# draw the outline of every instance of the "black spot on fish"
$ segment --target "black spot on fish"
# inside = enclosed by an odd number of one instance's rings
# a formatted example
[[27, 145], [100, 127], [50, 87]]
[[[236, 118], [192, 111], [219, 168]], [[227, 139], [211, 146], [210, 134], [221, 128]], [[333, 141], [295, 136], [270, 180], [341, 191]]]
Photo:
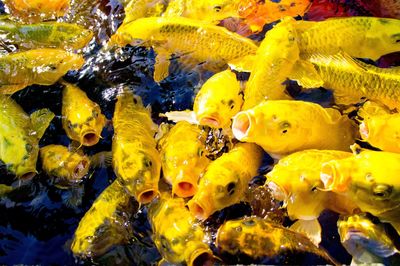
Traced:
[[241, 223], [247, 226], [253, 226], [257, 223], [252, 219], [249, 219], [245, 220]]
[[276, 3], [280, 3], [282, 1], [280, 0], [270, 0], [270, 2]]
[[379, 21], [379, 22], [384, 25], [389, 23], [389, 20], [382, 18], [377, 20]]

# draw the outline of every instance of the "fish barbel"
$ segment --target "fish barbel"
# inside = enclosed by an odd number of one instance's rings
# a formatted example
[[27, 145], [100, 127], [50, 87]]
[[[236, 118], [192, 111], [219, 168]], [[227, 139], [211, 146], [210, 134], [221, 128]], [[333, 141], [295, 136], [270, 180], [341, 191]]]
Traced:
[[112, 145], [112, 163], [114, 171], [117, 176], [119, 181], [126, 189], [139, 203], [149, 203], [158, 193], [158, 183], [160, 176], [161, 163], [160, 156], [156, 148], [156, 142], [153, 136], [155, 132], [149, 109], [144, 107], [139, 97], [135, 97], [132, 92], [125, 89], [121, 94], [117, 96], [117, 102], [115, 108], [113, 120], [114, 130], [114, 135]]

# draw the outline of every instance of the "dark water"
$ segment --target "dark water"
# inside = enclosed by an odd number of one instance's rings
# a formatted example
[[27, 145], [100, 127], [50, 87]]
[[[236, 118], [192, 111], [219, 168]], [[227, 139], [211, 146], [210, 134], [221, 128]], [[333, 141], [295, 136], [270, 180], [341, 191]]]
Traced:
[[[80, 220], [99, 194], [116, 178], [112, 170], [103, 168], [90, 171], [89, 177], [81, 187], [71, 190], [57, 189], [49, 178], [42, 172], [30, 182], [20, 184], [3, 170], [1, 183], [18, 187], [6, 197], [0, 198], [0, 264], [81, 265], [146, 265], [156, 263], [161, 257], [151, 241], [151, 230], [147, 220], [146, 209], [142, 208], [130, 221], [135, 232], [130, 243], [115, 247], [102, 257], [92, 261], [81, 261], [74, 258], [69, 248], [73, 234]], [[89, 3], [84, 1], [79, 6], [82, 10], [89, 6], [92, 12], [85, 13], [90, 18], [77, 12], [72, 18], [79, 23], [94, 23], [101, 26], [96, 33], [97, 43], [93, 41], [86, 50], [86, 65], [78, 72], [70, 72], [63, 79], [77, 84], [93, 100], [100, 104], [102, 110], [108, 119], [112, 118], [117, 90], [122, 86], [128, 86], [143, 98], [144, 104], [152, 107], [154, 121], [158, 123], [164, 121], [156, 114], [174, 110], [191, 109], [194, 97], [200, 87], [213, 73], [182, 70], [176, 61], [172, 63], [173, 73], [159, 84], [152, 79], [155, 52], [138, 47], [126, 47], [108, 54], [101, 53], [101, 45], [115, 30], [123, 18], [123, 9], [116, 0]], [[50, 108], [56, 115], [40, 142], [40, 146], [51, 144], [59, 144], [68, 145], [70, 142], [63, 131], [61, 123], [61, 86], [57, 84], [51, 86], [30, 86], [12, 96], [28, 114], [40, 108]], [[323, 228], [322, 246], [339, 262], [349, 264], [351, 258], [340, 244], [336, 228], [337, 215], [331, 212], [324, 212], [319, 219]], [[321, 89], [300, 93], [295, 84], [288, 83], [289, 91], [298, 99], [316, 102], [328, 107], [333, 97], [328, 91]], [[207, 225], [214, 228], [225, 220], [252, 213], [247, 204], [238, 204], [215, 214], [208, 220]], [[83, 150], [90, 155], [102, 151], [111, 151], [112, 127], [103, 129], [101, 141], [97, 145]], [[294, 264], [313, 264], [322, 262], [308, 256], [295, 257]], [[226, 263], [244, 263], [248, 261], [233, 257], [227, 259]], [[281, 260], [261, 261], [257, 263], [284, 263], [285, 257]], [[268, 157], [262, 169], [266, 170], [271, 161]], [[96, 10], [105, 15], [105, 17], [96, 16]], [[0, 13], [5, 12], [0, 1]]]

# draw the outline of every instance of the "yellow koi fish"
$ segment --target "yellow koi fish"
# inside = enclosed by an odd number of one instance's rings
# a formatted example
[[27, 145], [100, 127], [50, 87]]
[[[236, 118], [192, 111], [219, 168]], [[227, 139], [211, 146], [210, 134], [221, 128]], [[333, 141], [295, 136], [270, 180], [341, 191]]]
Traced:
[[36, 175], [36, 164], [39, 151], [38, 143], [54, 116], [54, 115], [49, 109], [42, 109], [35, 112], [28, 116], [18, 104], [9, 97], [0, 95], [0, 101], [2, 108], [0, 115], [0, 159], [6, 166], [7, 170], [11, 172], [21, 179], [29, 179]]
[[249, 183], [252, 178], [257, 175], [258, 168], [260, 167], [263, 154], [262, 149], [255, 144], [247, 143], [239, 143], [231, 150], [215, 160], [208, 167], [200, 180], [198, 190], [194, 197], [188, 203], [189, 209], [193, 215], [199, 219], [203, 220], [207, 219], [210, 215], [219, 210], [237, 203], [245, 198], [245, 193], [248, 189]]
[[266, 184], [270, 189], [275, 199], [283, 201], [290, 219], [297, 220], [291, 227], [294, 230], [306, 234], [314, 243], [318, 244], [321, 240], [321, 227], [317, 219], [323, 210], [328, 209], [343, 213], [351, 213], [352, 209], [356, 208], [354, 205], [342, 205], [340, 210], [338, 202], [332, 202], [333, 198], [337, 198], [332, 192], [320, 191], [325, 187], [320, 179], [320, 175], [322, 164], [331, 160], [345, 158], [352, 156], [351, 152], [338, 151], [332, 150], [308, 150], [300, 151], [289, 155], [280, 160], [266, 176], [267, 179]]
[[11, 192], [15, 189], [11, 186], [9, 186], [2, 184], [0, 184], [0, 197], [2, 197], [6, 196]]
[[53, 20], [59, 17], [64, 15], [68, 9], [70, 5], [70, 0], [28, 0], [30, 1], [22, 0], [4, 0], [5, 5], [8, 7], [12, 15], [25, 22], [30, 23], [42, 21], [47, 20]]
[[400, 234], [400, 179], [397, 177], [400, 170], [400, 154], [380, 151], [362, 150], [360, 153], [348, 158], [337, 160], [333, 160], [323, 164], [321, 172], [321, 180], [323, 181], [325, 189], [341, 194], [351, 199], [364, 212], [368, 212], [377, 217], [382, 221], [391, 223]]
[[19, 49], [28, 50], [26, 49], [45, 48], [76, 49], [80, 49], [86, 46], [93, 36], [92, 31], [84, 28], [76, 24], [52, 22], [45, 22], [34, 24], [25, 25], [6, 19], [0, 19], [0, 32], [5, 40], [12, 42], [13, 44], [17, 44]]
[[209, 246], [206, 242], [206, 237], [202, 227], [185, 207], [185, 201], [181, 198], [171, 198], [167, 193], [163, 193], [161, 197], [150, 205], [148, 214], [148, 218], [152, 227], [153, 233], [153, 240], [161, 255], [166, 262], [176, 264], [185, 263], [190, 266], [195, 265], [208, 265], [213, 259], [212, 252]]
[[217, 73], [207, 80], [196, 95], [193, 106], [193, 111], [178, 111], [168, 112], [165, 114], [169, 120], [178, 121], [185, 120], [191, 123], [202, 125], [206, 125], [215, 128], [229, 128], [231, 123], [231, 118], [240, 111], [243, 103], [242, 89], [240, 83], [236, 78], [235, 74], [229, 70], [225, 70]]
[[380, 104], [373, 102], [367, 101], [358, 112], [358, 116], [359, 116], [363, 119], [359, 127], [360, 135], [363, 140], [369, 143], [373, 146], [385, 151], [392, 152], [400, 153], [400, 113], [392, 113], [384, 106]]
[[316, 246], [304, 235], [270, 222], [258, 217], [245, 217], [240, 219], [227, 221], [218, 229], [216, 241], [216, 246], [222, 250], [231, 254], [236, 255], [240, 253], [245, 254], [255, 259], [278, 256], [285, 252], [308, 252], [319, 256], [324, 259], [329, 263], [335, 263], [324, 250]]
[[293, 18], [287, 17], [279, 23], [265, 35], [265, 37], [257, 51], [256, 59], [252, 68], [249, 80], [244, 91], [244, 98], [245, 102], [243, 108], [245, 110], [251, 108], [266, 99], [271, 100], [275, 100], [290, 99], [289, 95], [285, 94], [285, 86], [281, 84], [287, 79], [295, 63], [299, 58], [299, 49], [296, 40], [296, 32], [293, 25], [295, 21]]
[[157, 54], [154, 73], [154, 77], [157, 82], [168, 76], [169, 60], [172, 54], [187, 57], [191, 60], [184, 60], [185, 64], [198, 64], [206, 62], [213, 70], [225, 67], [227, 63], [251, 54], [255, 54], [257, 49], [256, 44], [251, 40], [231, 32], [224, 28], [200, 21], [181, 17], [161, 18], [155, 17], [137, 19], [136, 20], [121, 26], [112, 37], [109, 44], [114, 45], [124, 46], [128, 44], [135, 45], [142, 45], [154, 48]]
[[77, 152], [70, 151], [67, 147], [60, 145], [52, 145], [54, 144], [40, 148], [40, 155], [42, 163], [42, 169], [49, 175], [56, 178], [56, 182], [57, 186], [62, 188], [77, 184], [81, 182], [83, 177], [87, 174], [90, 166], [90, 161], [88, 157]]
[[369, 58], [376, 61], [380, 56], [394, 52], [400, 51], [400, 20], [374, 17], [362, 17], [356, 16], [345, 18], [333, 18], [318, 22], [304, 21], [296, 21], [296, 29], [298, 36], [298, 42], [301, 53], [305, 56], [313, 54], [336, 54], [343, 51], [353, 57], [362, 58]]
[[[392, 109], [396, 108], [400, 111], [400, 92], [394, 88], [400, 87], [400, 68], [396, 67], [383, 69], [362, 62], [352, 58], [348, 54], [340, 53], [335, 55], [313, 55], [307, 60], [314, 65], [318, 77], [322, 82], [323, 87], [333, 90], [334, 99], [337, 104], [348, 105], [360, 102], [361, 98], [365, 98], [382, 103]], [[308, 86], [303, 84], [300, 79], [299, 84], [307, 88]]]
[[356, 127], [350, 119], [346, 116], [341, 115], [339, 111], [329, 108], [324, 108], [317, 104], [309, 102], [285, 100], [276, 100], [274, 101], [266, 101], [246, 111], [241, 111], [233, 118], [232, 129], [234, 136], [240, 141], [253, 142], [259, 145], [267, 152], [273, 156], [277, 157], [289, 154], [298, 151], [308, 149], [331, 149], [348, 151], [350, 145], [354, 143], [357, 131]]
[[65, 82], [61, 82], [64, 85], [62, 103], [62, 121], [63, 127], [69, 138], [76, 141], [85, 146], [92, 146], [98, 143], [98, 142], [101, 137], [101, 132], [106, 122], [106, 118], [102, 113], [99, 105], [89, 99], [84, 91], [72, 84]]
[[353, 256], [353, 262], [360, 264], [361, 263], [382, 263], [382, 258], [386, 258], [400, 252], [395, 246], [392, 240], [389, 236], [384, 224], [372, 222], [365, 214], [357, 214], [344, 217], [338, 220], [337, 224], [341, 242], [349, 254]]
[[160, 155], [156, 149], [156, 142], [153, 136], [155, 132], [149, 110], [144, 107], [139, 97], [135, 97], [131, 92], [125, 89], [121, 94], [117, 96], [117, 102], [115, 108], [113, 120], [114, 130], [114, 135], [112, 145], [112, 164], [119, 181], [132, 196], [140, 203], [148, 203], [159, 194], [158, 187], [161, 165]]
[[84, 60], [82, 56], [59, 49], [44, 48], [15, 53], [0, 57], [0, 94], [11, 94], [33, 84], [46, 85], [52, 85], [70, 70], [77, 70], [84, 64]]
[[103, 254], [114, 245], [127, 243], [132, 235], [131, 228], [128, 224], [134, 208], [131, 198], [117, 180], [110, 185], [100, 194], [91, 207], [85, 214], [79, 223], [78, 227], [75, 232], [71, 248], [74, 255], [82, 257], [96, 257]]
[[205, 146], [206, 136], [202, 134], [202, 130], [197, 125], [192, 125], [185, 121], [181, 121], [176, 124], [159, 142], [158, 146], [160, 151], [161, 163], [164, 177], [167, 182], [172, 185], [172, 193], [180, 197], [191, 197], [196, 193], [198, 180], [201, 174], [210, 162], [210, 161], [205, 155]]

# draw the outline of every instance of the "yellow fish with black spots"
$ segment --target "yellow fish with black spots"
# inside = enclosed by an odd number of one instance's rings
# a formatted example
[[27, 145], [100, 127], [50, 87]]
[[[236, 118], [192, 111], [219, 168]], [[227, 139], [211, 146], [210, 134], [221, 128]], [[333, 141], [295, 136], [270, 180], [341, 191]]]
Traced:
[[167, 193], [162, 193], [158, 199], [150, 204], [148, 214], [148, 218], [152, 227], [153, 235], [153, 240], [164, 261], [174, 264], [178, 264], [185, 263], [190, 266], [195, 265], [209, 265], [213, 260], [213, 254], [207, 242], [207, 238], [201, 224], [197, 222], [194, 216], [186, 209], [184, 199], [180, 198], [173, 198]]
[[32, 84], [45, 85], [52, 85], [70, 70], [76, 70], [82, 67], [85, 61], [81, 55], [71, 53], [61, 49], [44, 48], [42, 49], [36, 49], [4, 55], [0, 57], [0, 94], [12, 94]]
[[114, 171], [118, 178], [118, 181], [123, 185], [130, 195], [134, 196], [139, 203], [148, 203], [159, 194], [158, 188], [158, 184], [160, 176], [161, 164], [160, 156], [156, 148], [156, 142], [153, 136], [155, 133], [154, 124], [151, 118], [149, 109], [144, 107], [140, 98], [135, 96], [128, 89], [124, 89], [122, 93], [118, 95], [113, 118], [114, 134], [112, 145], [112, 163]]
[[65, 82], [61, 82], [64, 85], [62, 103], [62, 122], [63, 128], [67, 134], [68, 137], [73, 140], [79, 142], [80, 145], [88, 146], [92, 146], [98, 143], [101, 137], [101, 132], [106, 123], [106, 118], [102, 113], [99, 105], [88, 98], [85, 92], [78, 87], [72, 84]]
[[0, 103], [2, 107], [0, 114], [0, 159], [6, 166], [7, 170], [14, 174], [19, 178], [24, 179], [29, 179], [36, 175], [36, 164], [39, 152], [39, 141], [55, 115], [49, 109], [41, 109], [36, 111], [29, 116], [24, 111], [14, 100], [9, 97], [0, 94]]

